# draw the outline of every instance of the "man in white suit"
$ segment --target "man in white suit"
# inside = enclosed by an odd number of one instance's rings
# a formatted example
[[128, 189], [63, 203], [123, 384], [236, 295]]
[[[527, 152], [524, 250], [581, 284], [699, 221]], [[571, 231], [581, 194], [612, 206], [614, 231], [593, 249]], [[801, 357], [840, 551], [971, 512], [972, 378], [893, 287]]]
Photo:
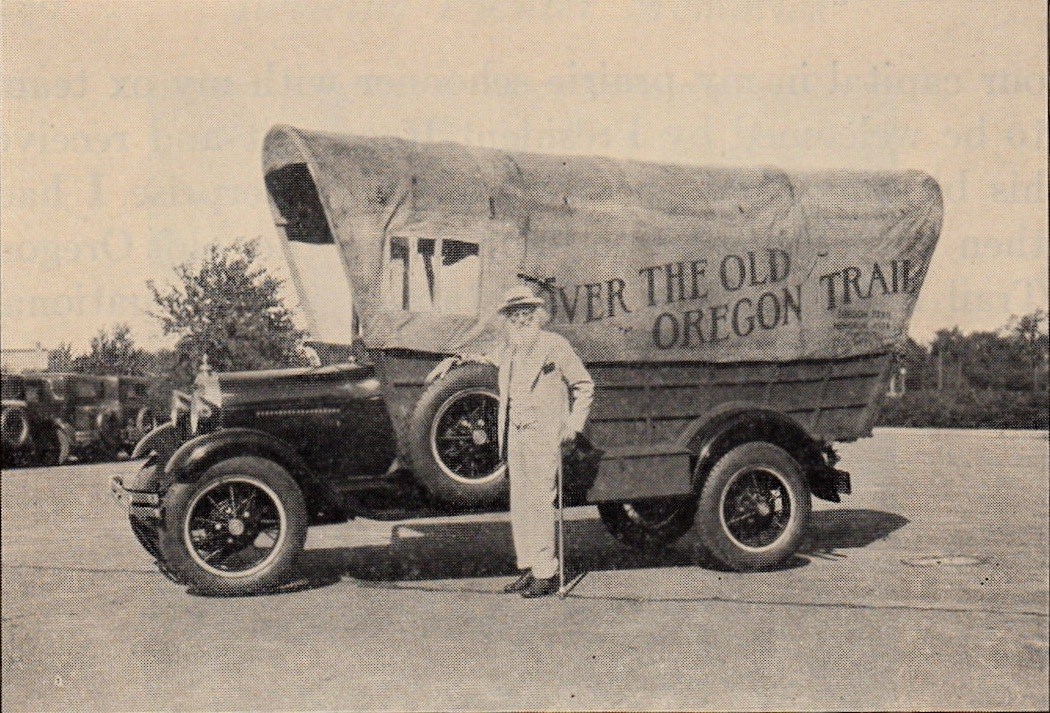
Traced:
[[436, 379], [458, 360], [481, 361], [497, 365], [499, 372], [499, 429], [502, 451], [507, 463], [510, 481], [512, 533], [520, 576], [504, 590], [509, 593], [518, 592], [526, 598], [545, 596], [557, 591], [558, 554], [555, 545], [557, 471], [560, 466], [562, 444], [572, 443], [584, 427], [593, 398], [594, 383], [580, 359], [566, 339], [560, 335], [539, 329], [549, 317], [543, 306], [544, 302], [526, 286], [509, 289], [498, 311], [506, 320], [507, 338], [505, 346], [493, 355], [467, 356], [442, 362], [427, 379]]

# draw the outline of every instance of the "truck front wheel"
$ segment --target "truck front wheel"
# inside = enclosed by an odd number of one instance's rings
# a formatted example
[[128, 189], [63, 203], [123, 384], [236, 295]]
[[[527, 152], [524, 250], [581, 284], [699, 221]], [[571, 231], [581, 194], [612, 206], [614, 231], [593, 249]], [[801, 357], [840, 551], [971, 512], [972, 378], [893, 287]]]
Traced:
[[254, 594], [274, 589], [286, 579], [305, 543], [307, 526], [307, 515], [303, 495], [297, 483], [284, 469], [271, 461], [255, 457], [236, 457], [213, 465], [196, 483], [177, 483], [170, 488], [164, 500], [164, 521], [158, 532], [158, 545], [164, 564], [182, 581], [203, 594], [238, 595]]
[[714, 556], [733, 569], [743, 571], [774, 568], [791, 558], [798, 549], [811, 512], [810, 494], [799, 465], [786, 451], [770, 443], [750, 442], [736, 447], [715, 463], [702, 487], [697, 515], [697, 527], [701, 540]]

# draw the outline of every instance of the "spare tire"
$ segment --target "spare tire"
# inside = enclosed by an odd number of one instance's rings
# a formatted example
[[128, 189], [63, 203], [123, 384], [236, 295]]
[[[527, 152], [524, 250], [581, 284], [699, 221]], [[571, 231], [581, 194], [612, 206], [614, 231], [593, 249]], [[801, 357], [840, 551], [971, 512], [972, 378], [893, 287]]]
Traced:
[[432, 496], [444, 505], [460, 508], [500, 505], [506, 505], [509, 495], [506, 465], [502, 461], [499, 447], [497, 370], [490, 365], [467, 363], [452, 369], [425, 389], [414, 409], [409, 426], [409, 445], [414, 475]]

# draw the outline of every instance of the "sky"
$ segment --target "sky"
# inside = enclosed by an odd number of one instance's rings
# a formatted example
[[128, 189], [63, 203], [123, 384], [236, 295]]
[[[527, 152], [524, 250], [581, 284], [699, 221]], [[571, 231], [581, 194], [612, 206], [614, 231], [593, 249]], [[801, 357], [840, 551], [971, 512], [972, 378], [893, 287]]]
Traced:
[[787, 169], [922, 169], [936, 178], [944, 191], [946, 221], [911, 324], [911, 335], [924, 342], [939, 328], [996, 329], [1013, 315], [1047, 307], [1047, 27], [1044, 1], [947, 2], [834, 0], [789, 2], [409, 2], [4, 2], [0, 51], [0, 338], [6, 348], [67, 343], [82, 351], [97, 331], [127, 322], [140, 345], [153, 348], [170, 343], [151, 316], [146, 279], [168, 282], [174, 265], [197, 257], [209, 243], [260, 236], [267, 266], [286, 277], [261, 173], [261, 144], [267, 129], [279, 123], [335, 132], [450, 141], [508, 149], [729, 166], [772, 165]]

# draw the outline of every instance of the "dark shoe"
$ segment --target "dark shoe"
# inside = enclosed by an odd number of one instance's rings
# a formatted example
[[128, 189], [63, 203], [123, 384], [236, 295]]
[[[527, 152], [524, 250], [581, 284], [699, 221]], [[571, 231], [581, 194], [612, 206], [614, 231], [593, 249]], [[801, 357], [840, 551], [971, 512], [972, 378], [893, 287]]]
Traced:
[[511, 593], [522, 592], [531, 585], [534, 580], [534, 578], [531, 571], [527, 571], [520, 575], [518, 579], [504, 587], [504, 593]]
[[521, 592], [521, 596], [525, 598], [536, 598], [550, 595], [558, 591], [558, 581], [557, 576], [545, 579], [535, 579]]

